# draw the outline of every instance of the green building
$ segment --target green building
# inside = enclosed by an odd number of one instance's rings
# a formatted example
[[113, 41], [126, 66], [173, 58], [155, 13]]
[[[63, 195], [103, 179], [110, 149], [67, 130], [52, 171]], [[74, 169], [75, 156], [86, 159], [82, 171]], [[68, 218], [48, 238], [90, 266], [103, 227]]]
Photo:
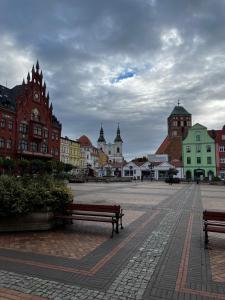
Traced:
[[182, 152], [184, 168], [184, 176], [188, 179], [196, 180], [197, 179], [203, 180], [205, 178], [211, 180], [213, 176], [216, 176], [216, 172], [215, 149], [215, 142], [213, 138], [208, 134], [207, 128], [198, 123], [193, 126], [189, 128], [187, 137], [183, 140], [182, 147]]

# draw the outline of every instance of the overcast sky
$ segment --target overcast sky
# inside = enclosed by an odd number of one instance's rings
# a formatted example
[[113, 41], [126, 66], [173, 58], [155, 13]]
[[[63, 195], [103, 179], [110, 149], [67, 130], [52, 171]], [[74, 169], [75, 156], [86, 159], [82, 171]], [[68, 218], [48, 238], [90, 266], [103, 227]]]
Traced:
[[220, 129], [225, 122], [225, 1], [219, 0], [112, 0], [41, 0], [37, 1], [23, 0], [0, 0], [0, 84], [10, 87], [20, 84], [38, 58], [50, 95], [55, 115], [62, 123], [63, 129], [62, 133], [75, 140], [85, 133], [95, 145], [101, 123], [103, 123], [106, 141], [113, 141], [116, 134], [117, 123], [120, 122], [121, 134], [124, 143], [124, 154], [127, 159], [154, 152], [167, 134], [167, 118], [180, 98], [181, 104], [192, 114], [193, 124], [198, 122], [211, 129]]

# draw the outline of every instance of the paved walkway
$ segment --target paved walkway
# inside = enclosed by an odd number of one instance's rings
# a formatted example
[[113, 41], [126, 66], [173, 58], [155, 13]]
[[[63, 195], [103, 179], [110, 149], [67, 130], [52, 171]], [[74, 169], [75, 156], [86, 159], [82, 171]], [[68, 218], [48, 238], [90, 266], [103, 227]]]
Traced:
[[91, 203], [120, 203], [125, 210], [124, 229], [112, 239], [110, 237], [111, 227], [107, 224], [77, 222], [63, 230], [56, 230], [48, 232], [5, 234], [0, 234], [0, 299], [116, 299], [225, 299], [225, 234], [210, 234], [210, 246], [208, 250], [204, 249], [202, 226], [202, 208], [214, 208], [225, 209], [224, 187], [189, 184], [169, 185], [162, 183], [154, 183], [145, 183], [87, 184], [71, 184], [75, 196], [74, 200], [78, 202]]

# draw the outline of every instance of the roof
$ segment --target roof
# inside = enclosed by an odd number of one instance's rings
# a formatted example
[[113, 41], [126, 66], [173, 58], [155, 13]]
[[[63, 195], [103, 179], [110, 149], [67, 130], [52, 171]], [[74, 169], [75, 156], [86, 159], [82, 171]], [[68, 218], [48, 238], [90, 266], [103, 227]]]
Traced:
[[22, 85], [16, 86], [12, 89], [10, 89], [1, 85], [0, 86], [0, 106], [4, 107], [11, 110], [15, 111], [16, 107], [16, 97], [21, 94], [22, 90]]
[[156, 153], [157, 154], [168, 154], [169, 161], [176, 159], [181, 160], [182, 158], [182, 141], [181, 137], [177, 136], [179, 137], [174, 137], [170, 138], [166, 137], [165, 139], [158, 149]]
[[82, 147], [86, 147], [84, 146], [88, 147], [92, 147], [92, 144], [90, 140], [87, 136], [84, 135], [82, 136], [78, 139], [78, 141]]
[[173, 110], [170, 115], [170, 116], [177, 115], [192, 115], [182, 106], [175, 106]]
[[169, 142], [169, 140], [168, 136], [167, 136], [157, 150], [155, 154], [165, 154], [165, 151]]

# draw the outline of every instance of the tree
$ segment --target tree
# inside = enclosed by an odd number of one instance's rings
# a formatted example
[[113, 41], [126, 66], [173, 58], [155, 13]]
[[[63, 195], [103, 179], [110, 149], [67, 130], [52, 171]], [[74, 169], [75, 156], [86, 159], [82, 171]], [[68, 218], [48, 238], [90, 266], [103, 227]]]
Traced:
[[30, 164], [31, 164], [29, 160], [18, 160], [16, 163], [19, 169], [21, 175], [25, 175], [23, 174], [29, 173], [30, 168]]

